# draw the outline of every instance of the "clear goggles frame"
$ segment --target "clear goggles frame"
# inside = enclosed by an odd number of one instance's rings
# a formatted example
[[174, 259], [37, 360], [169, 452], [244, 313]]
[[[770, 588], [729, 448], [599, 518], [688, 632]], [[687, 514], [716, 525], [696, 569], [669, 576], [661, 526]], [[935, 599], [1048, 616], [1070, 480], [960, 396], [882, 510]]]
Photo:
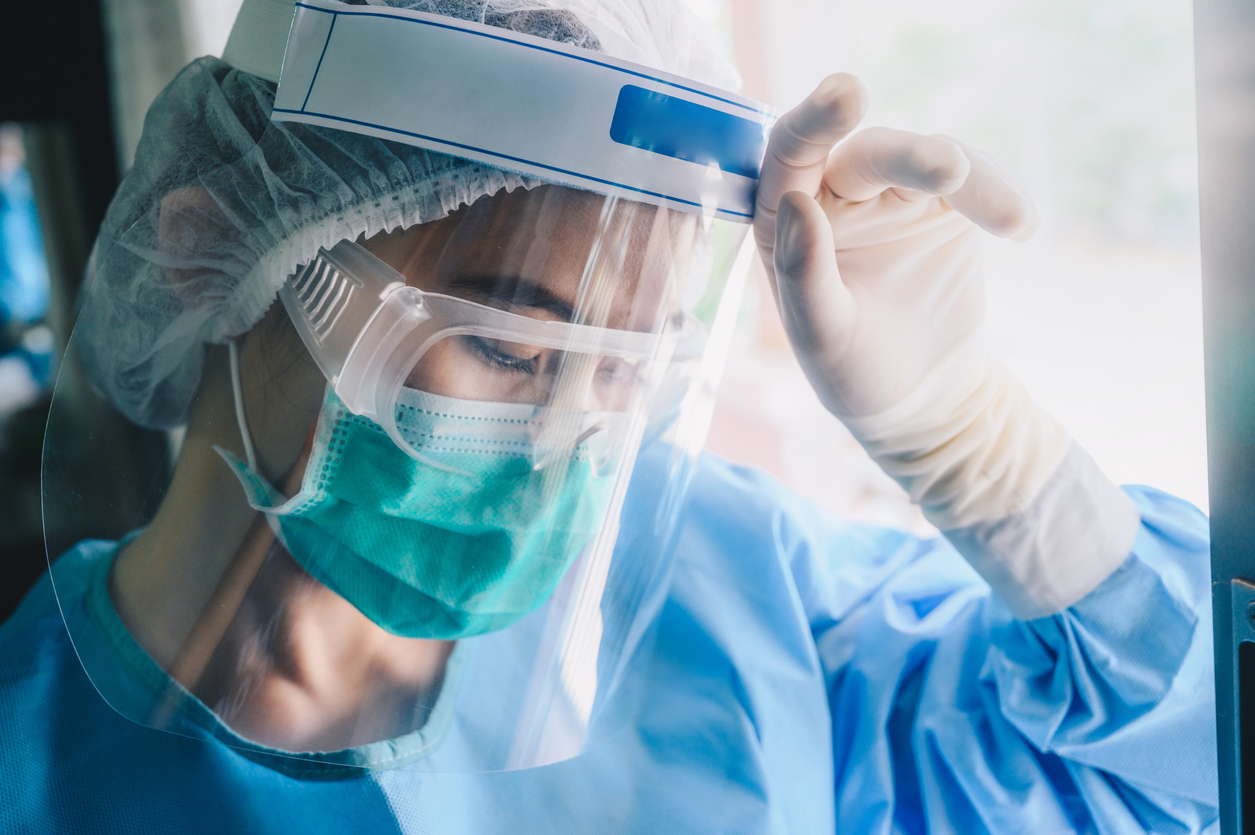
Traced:
[[[289, 278], [278, 294], [300, 336], [346, 409], [378, 423], [399, 448], [418, 460], [428, 459], [406, 440], [395, 419], [402, 388], [426, 389], [421, 381], [424, 356], [442, 340], [460, 338], [553, 351], [558, 358], [553, 384], [522, 401], [537, 408], [535, 424], [543, 437], [534, 438], [540, 454], [534, 465], [542, 467], [547, 454], [559, 454], [603, 429], [611, 435], [600, 447], [607, 451], [619, 445], [617, 427], [626, 426], [628, 413], [642, 404], [659, 384], [664, 369], [675, 359], [700, 356], [704, 343], [704, 327], [687, 315], [660, 334], [538, 319], [450, 295], [424, 291], [407, 283], [405, 277], [355, 242], [345, 240], [325, 250]], [[457, 396], [456, 390], [432, 393]]]

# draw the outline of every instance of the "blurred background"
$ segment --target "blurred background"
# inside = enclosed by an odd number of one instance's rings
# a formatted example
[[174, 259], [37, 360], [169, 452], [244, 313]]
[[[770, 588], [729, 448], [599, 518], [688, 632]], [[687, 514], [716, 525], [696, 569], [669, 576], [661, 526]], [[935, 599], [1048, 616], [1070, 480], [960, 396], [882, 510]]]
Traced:
[[[802, 100], [826, 73], [855, 72], [869, 85], [872, 104], [864, 124], [954, 135], [997, 156], [1032, 193], [1044, 221], [1027, 245], [987, 238], [991, 330], [999, 353], [1118, 483], [1146, 483], [1175, 493], [1207, 509], [1207, 491], [1191, 4], [1186, 0], [804, 0], [703, 0], [694, 7], [719, 30], [744, 77], [744, 92], [786, 110]], [[818, 403], [790, 355], [762, 276], [750, 287], [708, 445], [723, 455], [760, 466], [842, 516], [927, 529], [925, 522]]]
[[[997, 349], [1043, 404], [1065, 423], [1116, 482], [1152, 484], [1207, 508], [1191, 7], [1187, 0], [868, 0], [693, 0], [694, 11], [712, 26], [743, 75], [743, 92], [784, 110], [794, 105], [831, 71], [854, 71], [867, 82], [873, 99], [866, 123], [952, 134], [997, 156], [1033, 194], [1044, 221], [1034, 240], [1022, 245], [989, 239], [990, 322]], [[0, 29], [0, 566], [0, 618], [7, 614], [46, 566], [39, 499], [39, 461], [51, 383], [59, 373], [82, 418], [60, 442], [77, 444], [102, 472], [127, 472], [130, 486], [115, 502], [142, 508], [168, 466], [169, 441], [116, 420], [61, 351], [72, 328], [75, 300], [91, 241], [120, 175], [129, 167], [149, 102], [191, 57], [221, 53], [240, 0], [65, 0], [53, 16], [45, 5], [12, 4]], [[707, 446], [728, 458], [763, 468], [839, 515], [926, 531], [927, 524], [818, 403], [791, 356], [760, 270], [751, 279]], [[103, 520], [81, 519], [82, 529], [111, 533]]]

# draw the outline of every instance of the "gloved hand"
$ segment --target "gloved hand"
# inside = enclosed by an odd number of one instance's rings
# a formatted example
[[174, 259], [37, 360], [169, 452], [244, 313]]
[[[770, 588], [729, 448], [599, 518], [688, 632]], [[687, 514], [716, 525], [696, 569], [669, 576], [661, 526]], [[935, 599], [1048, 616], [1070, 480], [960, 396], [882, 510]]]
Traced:
[[866, 90], [856, 78], [842, 74], [828, 77], [808, 99], [780, 119], [771, 135], [759, 185], [755, 232], [786, 330], [803, 369], [824, 404], [848, 426], [861, 443], [1022, 617], [1044, 615], [1072, 604], [1104, 579], [1127, 556], [1138, 523], [1133, 506], [991, 353], [983, 333], [985, 301], [980, 227], [999, 236], [1025, 239], [1036, 227], [1036, 213], [1021, 187], [988, 156], [953, 139], [873, 127], [847, 137], [865, 112]]

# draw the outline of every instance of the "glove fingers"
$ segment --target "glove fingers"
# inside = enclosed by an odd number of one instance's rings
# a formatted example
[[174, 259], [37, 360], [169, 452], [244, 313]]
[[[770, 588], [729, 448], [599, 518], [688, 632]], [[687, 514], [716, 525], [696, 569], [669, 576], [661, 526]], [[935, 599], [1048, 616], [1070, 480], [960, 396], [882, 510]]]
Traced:
[[829, 362], [843, 354], [851, 334], [854, 317], [854, 299], [840, 277], [835, 254], [832, 230], [827, 216], [816, 200], [803, 192], [790, 192], [779, 200], [777, 233], [774, 256], [776, 297], [783, 323], [798, 357], [808, 369], [817, 361]]
[[757, 189], [755, 233], [768, 265], [772, 262], [771, 252], [775, 242], [775, 214], [780, 197], [789, 191], [801, 191], [814, 196], [819, 191], [826, 162], [833, 146], [857, 125], [866, 109], [866, 89], [860, 80], [850, 74], [838, 73], [825, 79], [809, 97], [777, 121], [771, 132]]
[[832, 154], [824, 174], [823, 182], [837, 197], [853, 202], [867, 201], [891, 187], [935, 196], [949, 194], [959, 189], [968, 175], [971, 165], [962, 148], [948, 138], [937, 136], [928, 136], [882, 127], [864, 129], [847, 140]]
[[946, 203], [984, 229], [997, 236], [1022, 241], [1027, 240], [1037, 228], [1039, 221], [1034, 205], [1026, 192], [1010, 174], [991, 156], [950, 137], [943, 137], [961, 148], [970, 163], [971, 171], [960, 188], [944, 197]]
[[895, 187], [888, 190], [905, 202], [912, 203], [918, 203], [933, 199], [934, 195], [915, 189], [900, 187]]

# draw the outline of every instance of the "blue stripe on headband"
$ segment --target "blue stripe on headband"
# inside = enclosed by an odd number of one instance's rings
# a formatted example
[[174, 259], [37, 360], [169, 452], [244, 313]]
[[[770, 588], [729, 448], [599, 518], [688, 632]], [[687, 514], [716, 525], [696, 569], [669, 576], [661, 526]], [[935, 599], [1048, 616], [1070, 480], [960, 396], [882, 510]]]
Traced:
[[766, 144], [766, 132], [764, 125], [690, 101], [632, 85], [624, 85], [620, 92], [610, 128], [610, 136], [615, 142], [704, 166], [715, 165], [721, 170], [757, 180]]

